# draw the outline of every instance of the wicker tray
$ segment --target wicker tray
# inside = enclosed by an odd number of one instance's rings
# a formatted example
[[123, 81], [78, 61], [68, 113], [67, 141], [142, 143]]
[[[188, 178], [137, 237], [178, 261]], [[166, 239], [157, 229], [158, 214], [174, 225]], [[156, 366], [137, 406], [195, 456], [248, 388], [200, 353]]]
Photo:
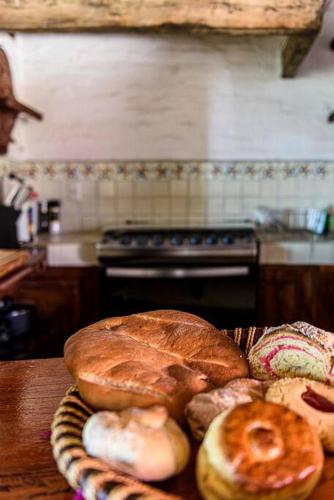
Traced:
[[[196, 485], [194, 469], [198, 445], [192, 439], [192, 457], [187, 467], [181, 474], [162, 483], [156, 483], [152, 486], [143, 483], [129, 476], [114, 471], [99, 459], [92, 458], [87, 455], [82, 444], [82, 430], [85, 423], [94, 411], [81, 400], [78, 390], [73, 385], [61, 402], [55, 414], [52, 424], [51, 442], [54, 456], [59, 470], [74, 490], [80, 489], [86, 499], [109, 500], [113, 499], [132, 500], [142, 499], [159, 500], [201, 500]], [[252, 327], [247, 329], [223, 330], [222, 333], [233, 338], [246, 354], [262, 334], [264, 329]]]

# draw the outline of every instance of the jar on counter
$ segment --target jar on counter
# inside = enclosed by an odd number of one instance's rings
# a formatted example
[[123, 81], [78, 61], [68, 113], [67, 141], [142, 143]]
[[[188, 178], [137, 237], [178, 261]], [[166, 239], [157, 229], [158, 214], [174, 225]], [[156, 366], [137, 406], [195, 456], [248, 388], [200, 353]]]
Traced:
[[49, 200], [48, 203], [48, 211], [49, 229], [49, 233], [53, 235], [57, 235], [60, 234], [61, 230], [60, 218], [61, 210], [61, 204], [60, 200]]

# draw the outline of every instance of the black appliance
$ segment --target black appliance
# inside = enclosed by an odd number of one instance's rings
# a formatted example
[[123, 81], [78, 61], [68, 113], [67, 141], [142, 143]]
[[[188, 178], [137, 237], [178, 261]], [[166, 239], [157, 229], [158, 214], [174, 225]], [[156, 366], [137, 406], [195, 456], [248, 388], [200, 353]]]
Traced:
[[18, 248], [17, 231], [16, 226], [16, 222], [20, 212], [12, 207], [0, 205], [0, 248], [11, 249]]
[[202, 228], [140, 228], [110, 229], [104, 232], [102, 239], [97, 245], [97, 255], [102, 267], [102, 316], [107, 317], [157, 309], [178, 309], [196, 314], [213, 323], [219, 328], [228, 328], [238, 326], [248, 326], [256, 323], [256, 290], [258, 266], [258, 248], [253, 227], [243, 225], [238, 227]]
[[34, 306], [26, 304], [14, 304], [11, 299], [5, 299], [0, 302], [0, 360], [25, 359], [31, 357], [34, 346], [34, 339], [36, 331], [36, 310]]

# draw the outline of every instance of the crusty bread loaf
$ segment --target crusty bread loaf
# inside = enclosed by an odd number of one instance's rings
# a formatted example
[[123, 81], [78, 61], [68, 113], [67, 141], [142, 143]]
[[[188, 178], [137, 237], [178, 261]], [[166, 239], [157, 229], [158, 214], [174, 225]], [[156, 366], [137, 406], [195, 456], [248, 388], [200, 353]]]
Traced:
[[196, 472], [198, 485], [203, 498], [207, 500], [302, 500], [307, 499], [321, 476], [324, 457], [320, 441], [315, 429], [304, 419], [284, 406], [258, 400], [251, 403], [242, 404], [220, 414], [211, 423], [198, 453]]
[[168, 310], [163, 310], [122, 317], [117, 317], [104, 320], [81, 330], [67, 340], [64, 350], [65, 363], [76, 381], [82, 398], [95, 409], [119, 410], [133, 406], [146, 407], [157, 404], [167, 407], [171, 416], [179, 420], [183, 419], [184, 407], [194, 394], [220, 386], [233, 379], [248, 376], [248, 366], [244, 355], [233, 341], [207, 322], [191, 314]]

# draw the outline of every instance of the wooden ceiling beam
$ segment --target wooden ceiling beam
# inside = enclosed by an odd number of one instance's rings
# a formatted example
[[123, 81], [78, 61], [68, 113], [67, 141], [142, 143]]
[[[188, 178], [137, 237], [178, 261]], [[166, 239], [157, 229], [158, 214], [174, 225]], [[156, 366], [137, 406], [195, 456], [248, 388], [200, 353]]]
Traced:
[[[211, 31], [234, 35], [293, 35], [282, 54], [284, 76], [291, 76], [310, 47], [311, 42], [320, 29], [326, 0], [51, 0], [0, 0], [0, 29], [10, 31], [60, 31], [73, 32], [77, 31], [162, 30], [180, 29], [189, 31], [202, 32]], [[301, 34], [301, 39], [295, 36]]]

